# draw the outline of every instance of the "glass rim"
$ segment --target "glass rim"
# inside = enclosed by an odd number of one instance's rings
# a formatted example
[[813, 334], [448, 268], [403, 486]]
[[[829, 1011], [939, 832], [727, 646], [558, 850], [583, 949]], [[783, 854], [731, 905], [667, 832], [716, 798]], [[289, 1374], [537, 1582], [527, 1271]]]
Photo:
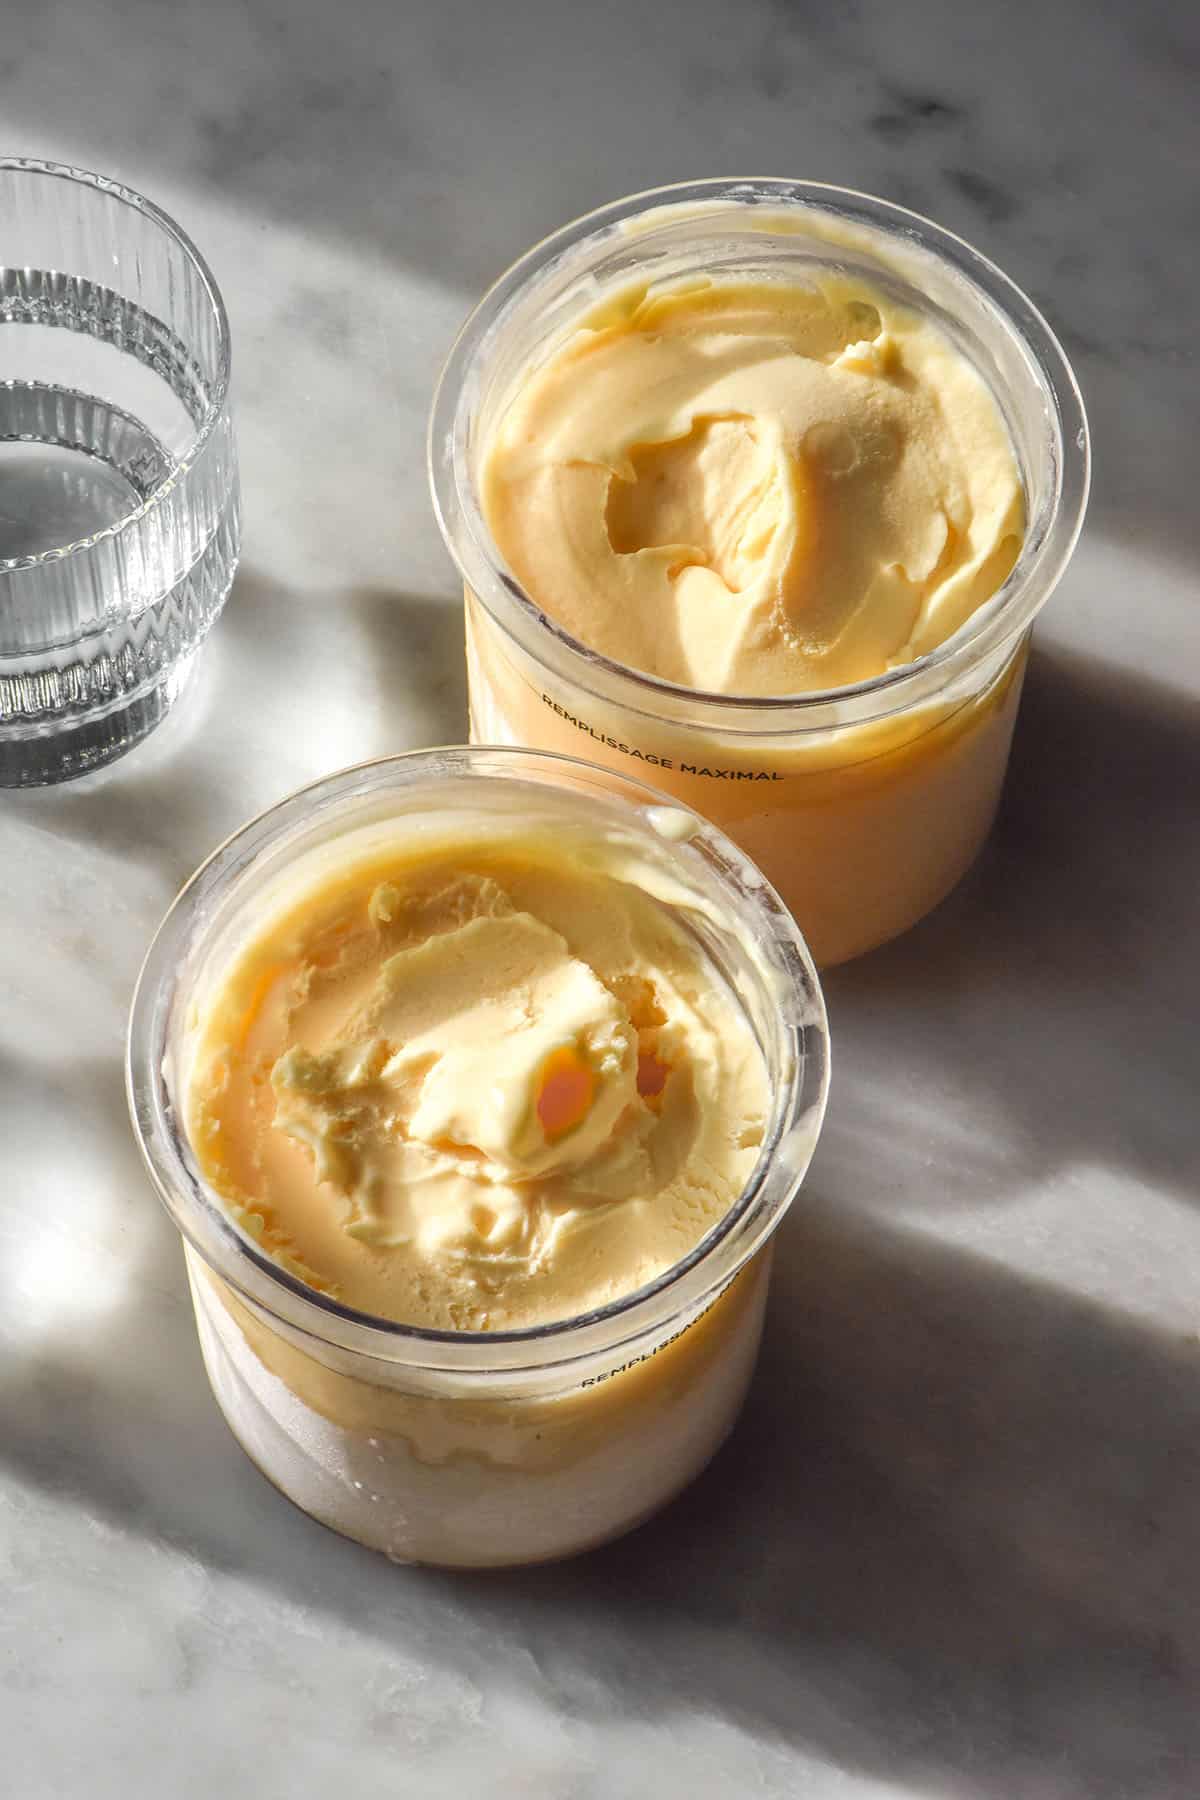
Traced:
[[173, 459], [176, 466], [147, 497], [110, 524], [78, 540], [19, 558], [0, 559], [0, 575], [23, 572], [88, 551], [99, 542], [117, 537], [157, 507], [190, 474], [196, 458], [211, 437], [228, 403], [232, 366], [231, 332], [224, 300], [210, 266], [189, 235], [165, 209], [125, 183], [82, 167], [39, 158], [0, 155], [0, 173], [15, 172], [53, 177], [112, 197], [145, 217], [174, 241], [196, 268], [212, 308], [217, 327], [218, 357], [215, 381], [200, 421], [195, 425], [184, 453]]
[[[447, 745], [368, 759], [304, 784], [244, 823], [210, 853], [176, 895], [152, 938], [135, 984], [126, 1037], [125, 1080], [131, 1123], [149, 1176], [167, 1213], [206, 1266], [274, 1318], [311, 1338], [397, 1366], [462, 1374], [516, 1373], [582, 1360], [668, 1325], [679, 1313], [719, 1292], [766, 1240], [804, 1180], [824, 1117], [829, 1085], [828, 1017], [816, 968], [795, 920], [753, 862], [712, 823], [648, 784], [581, 759], [521, 746]], [[307, 815], [315, 798], [329, 805], [353, 793], [356, 780], [399, 770], [469, 776], [498, 761], [518, 771], [523, 763], [589, 778], [611, 801], [615, 786], [644, 814], [652, 808], [681, 812], [696, 820], [695, 838], [704, 838], [736, 875], [751, 873], [740, 898], [759, 913], [763, 930], [776, 953], [773, 974], [789, 980], [801, 1003], [782, 1024], [791, 1051], [772, 1106], [771, 1126], [746, 1184], [722, 1217], [688, 1253], [647, 1284], [582, 1314], [507, 1331], [460, 1331], [410, 1325], [350, 1307], [302, 1282], [240, 1231], [191, 1158], [182, 1129], [168, 1118], [163, 1067], [166, 1028], [182, 951], [202, 902], [234, 881]], [[766, 1212], [748, 1248], [738, 1241], [732, 1267], [709, 1273], [715, 1256], [751, 1221], [758, 1201]], [[790, 1190], [782, 1203], [766, 1191], [781, 1148], [791, 1139], [793, 1154], [785, 1174]], [[704, 860], [713, 880], [729, 881], [721, 868]], [[560, 1355], [536, 1354], [562, 1346]]]
[[[1040, 310], [1003, 270], [962, 238], [923, 215], [874, 195], [833, 184], [776, 177], [713, 177], [647, 189], [601, 206], [557, 228], [523, 253], [494, 281], [461, 325], [437, 379], [427, 431], [427, 463], [434, 511], [443, 539], [465, 583], [497, 626], [517, 639], [534, 659], [548, 638], [571, 663], [597, 674], [631, 710], [680, 720], [683, 708], [701, 709], [713, 724], [744, 732], [846, 725], [902, 711], [1015, 640], [1034, 618], [1065, 571], [1083, 525], [1090, 485], [1090, 438], [1082, 394], [1064, 349]], [[489, 339], [505, 322], [530, 284], [570, 255], [611, 240], [627, 222], [656, 210], [673, 210], [679, 222], [686, 206], [721, 205], [733, 208], [825, 213], [883, 232], [948, 264], [995, 312], [1034, 362], [1057, 427], [1055, 478], [1037, 517], [1030, 521], [1015, 565], [1003, 584], [957, 632], [920, 658], [857, 683], [779, 695], [732, 694], [688, 687], [627, 665], [587, 646], [541, 609], [509, 569], [487, 528], [467, 463], [465, 419], [472, 398], [470, 378]]]

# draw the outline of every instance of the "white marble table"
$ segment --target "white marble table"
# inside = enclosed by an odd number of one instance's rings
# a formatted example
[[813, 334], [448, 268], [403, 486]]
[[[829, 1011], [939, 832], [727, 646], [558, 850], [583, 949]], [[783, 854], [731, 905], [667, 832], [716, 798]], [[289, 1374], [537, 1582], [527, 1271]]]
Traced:
[[[247, 522], [243, 570], [193, 689], [158, 737], [110, 771], [61, 790], [0, 798], [0, 1791], [16, 1800], [394, 1799], [663, 1800], [735, 1796], [1039, 1800], [1190, 1800], [1200, 1789], [1200, 1233], [1196, 1141], [1200, 743], [1196, 334], [1200, 33], [1191, 7], [1077, 0], [983, 4], [554, 3], [50, 0], [3, 10], [0, 99], [4, 146], [98, 167], [146, 189], [186, 222], [219, 273], [232, 313]], [[248, 813], [335, 764], [464, 734], [458, 600], [425, 494], [422, 435], [433, 370], [467, 304], [514, 253], [568, 216], [628, 190], [704, 173], [796, 173], [874, 189], [933, 214], [993, 254], [1044, 304], [1076, 359], [1094, 419], [1098, 480], [1086, 541], [1040, 632], [1006, 806], [994, 843], [962, 891], [908, 939], [829, 980], [837, 1088], [805, 1204], [785, 1228], [764, 1356], [744, 1425], [684, 1501], [626, 1542], [570, 1566], [482, 1579], [397, 1569], [322, 1531], [284, 1503], [240, 1454], [211, 1404], [197, 1354], [176, 1239], [145, 1183], [127, 1130], [119, 1065], [127, 998], [146, 940], [182, 876]]]

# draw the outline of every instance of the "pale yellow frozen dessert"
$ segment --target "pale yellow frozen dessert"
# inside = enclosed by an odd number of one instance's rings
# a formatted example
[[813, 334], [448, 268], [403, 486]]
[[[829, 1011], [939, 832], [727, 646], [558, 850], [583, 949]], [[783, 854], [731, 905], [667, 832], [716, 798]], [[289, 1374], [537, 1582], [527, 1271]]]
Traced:
[[769, 1095], [765, 1066], [746, 1019], [694, 941], [599, 839], [588, 857], [564, 858], [550, 837], [410, 845], [330, 874], [301, 894], [245, 946], [202, 1006], [188, 1090], [188, 1133], [203, 1172], [239, 1224], [296, 1276], [354, 1309], [407, 1324], [464, 1331], [525, 1328], [580, 1315], [643, 1286], [690, 1251], [739, 1196], [761, 1147]]
[[793, 910], [819, 965], [833, 964], [869, 949], [912, 925], [951, 889], [976, 856], [995, 814], [1020, 694], [1025, 649], [1021, 640], [911, 699], [858, 719], [842, 697], [827, 702], [821, 723], [759, 703], [811, 700], [910, 666], [958, 632], [1003, 585], [1022, 548], [1026, 515], [1022, 481], [1000, 408], [982, 377], [938, 325], [873, 284], [830, 269], [808, 281], [688, 279], [661, 288], [629, 287], [586, 312], [513, 378], [481, 426], [477, 478], [481, 509], [500, 556], [537, 607], [579, 643], [629, 670], [668, 680], [697, 698], [664, 708], [653, 691], [621, 686], [549, 636], [539, 658], [468, 587], [466, 619], [472, 738], [578, 754], [646, 778], [722, 826], [761, 867]]
[[990, 389], [939, 328], [871, 284], [829, 272], [811, 283], [696, 281], [667, 289], [629, 288], [585, 316], [546, 362], [528, 372], [489, 436], [480, 477], [485, 518], [501, 553], [533, 601], [583, 643], [625, 665], [694, 689], [756, 697], [795, 694], [865, 681], [925, 654], [961, 627], [1011, 572], [1024, 532], [1024, 494], [1007, 431]]

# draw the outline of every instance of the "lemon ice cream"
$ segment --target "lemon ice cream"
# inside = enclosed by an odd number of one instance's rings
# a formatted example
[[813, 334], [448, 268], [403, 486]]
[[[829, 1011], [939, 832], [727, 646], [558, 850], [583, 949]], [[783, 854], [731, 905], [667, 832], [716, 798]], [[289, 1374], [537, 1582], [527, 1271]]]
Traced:
[[531, 835], [519, 842], [459, 839], [451, 848], [400, 851], [332, 876], [305, 894], [246, 947], [205, 1008], [192, 1068], [188, 1130], [202, 1169], [243, 1229], [305, 1283], [362, 1312], [438, 1330], [520, 1329], [586, 1313], [642, 1286], [686, 1255], [741, 1192], [762, 1143], [767, 1096], [766, 1071], [746, 1020], [700, 950], [617, 859], [608, 870], [600, 847], [583, 870], [565, 867], [552, 842]]
[[1003, 582], [1016, 560], [1024, 529], [1023, 491], [1008, 433], [989, 388], [938, 327], [868, 283], [829, 272], [808, 284], [693, 281], [664, 289], [631, 287], [581, 318], [562, 346], [524, 380], [487, 442], [481, 477], [484, 513], [500, 552], [534, 601], [586, 645], [626, 665], [693, 689], [754, 696], [792, 694], [864, 681], [925, 654], [958, 629]]

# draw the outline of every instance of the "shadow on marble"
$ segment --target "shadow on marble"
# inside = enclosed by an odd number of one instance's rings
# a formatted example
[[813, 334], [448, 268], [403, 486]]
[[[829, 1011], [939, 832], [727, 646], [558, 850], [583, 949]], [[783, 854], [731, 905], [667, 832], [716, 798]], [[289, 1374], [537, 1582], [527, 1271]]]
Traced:
[[389, 590], [359, 588], [350, 597], [351, 614], [368, 648], [378, 707], [393, 729], [402, 725], [405, 749], [465, 743], [468, 733], [468, 698], [464, 643], [464, 618], [460, 594], [456, 590], [448, 601], [398, 594]]
[[[1074, 1164], [1124, 1170], [1193, 1204], [1200, 1192], [1200, 1165], [1192, 1100], [1195, 1015], [1200, 999], [1200, 837], [1195, 830], [1195, 799], [1200, 790], [1200, 705], [1085, 658], [1036, 650], [1030, 664], [1005, 795], [996, 830], [977, 867], [949, 900], [904, 939], [825, 977], [840, 1066], [826, 1131], [831, 1142], [857, 1133], [877, 1159], [888, 1204], [956, 1208], [999, 1204]], [[914, 1027], [898, 1065], [896, 1019], [912, 1007]], [[921, 1128], [887, 1149], [903, 1117]]]
[[[434, 595], [365, 586], [333, 587], [323, 595], [296, 594], [259, 569], [240, 570], [215, 643], [216, 679], [235, 687], [233, 717], [248, 720], [258, 707], [278, 730], [278, 742], [306, 747], [309, 762], [319, 758], [308, 779], [356, 761], [411, 748], [463, 741], [467, 709], [461, 596], [447, 567], [447, 593]], [[321, 733], [340, 727], [340, 736], [324, 750]]]
[[784, 1228], [761, 1363], [743, 1421], [708, 1473], [672, 1507], [630, 1538], [570, 1564], [478, 1576], [392, 1568], [307, 1521], [270, 1489], [234, 1444], [207, 1393], [170, 1231], [158, 1235], [138, 1278], [157, 1291], [75, 1349], [45, 1349], [0, 1372], [0, 1461], [112, 1527], [275, 1587], [293, 1603], [403, 1653], [417, 1630], [434, 1670], [476, 1654], [518, 1672], [564, 1718], [662, 1721], [696, 1712], [917, 1791], [1006, 1800], [1016, 1794], [1108, 1800], [1187, 1794], [1200, 1779], [1200, 1718], [1193, 1703], [1200, 1664], [1200, 1349], [961, 1252], [816, 1199], [801, 1228]]
[[[124, 1302], [76, 1333], [70, 1321], [0, 1369], [0, 1462], [116, 1527], [258, 1581], [398, 1654], [417, 1628], [433, 1667], [453, 1668], [467, 1645], [518, 1670], [563, 1717], [710, 1715], [906, 1787], [986, 1800], [1045, 1794], [1060, 1800], [1173, 1800], [1200, 1785], [1200, 1507], [1200, 1350], [1196, 1343], [909, 1229], [902, 1207], [859, 1206], [842, 1160], [819, 1155], [808, 1205], [781, 1232], [763, 1356], [744, 1420], [707, 1475], [665, 1514], [620, 1544], [559, 1567], [478, 1577], [395, 1569], [324, 1532], [279, 1499], [235, 1446], [206, 1390], [175, 1235], [140, 1176], [125, 1130], [116, 1056], [64, 1065], [60, 1103], [81, 1120], [97, 1155], [128, 1168], [130, 1214], [155, 1216], [130, 1242]], [[1182, 1180], [1185, 1149], [1169, 1038], [1194, 961], [1196, 842], [1187, 828], [1199, 757], [1194, 716], [1154, 690], [1075, 659], [1039, 656], [1032, 667], [1008, 801], [995, 843], [971, 882], [906, 942], [835, 975], [830, 984], [851, 1131], [867, 1105], [863, 1078], [876, 1026], [917, 996], [936, 1027], [914, 1040], [921, 1083], [944, 1084], [975, 1051], [1004, 1076], [996, 1194], [1032, 1154], [1049, 1166], [1098, 1150], [1157, 1180]], [[1115, 957], [1131, 958], [1147, 1012], [1105, 1032], [1104, 970]], [[1169, 1090], [1160, 1120], [1122, 1109], [1122, 1061], [1136, 1055]], [[360, 608], [364, 639], [408, 655], [408, 627], [378, 598]], [[997, 1020], [1027, 1021], [1034, 1006], [1055, 1019], [1054, 1042], [997, 1041]], [[922, 1175], [921, 1197], [959, 1205], [961, 1170], [939, 1164]], [[1086, 1090], [1106, 1115], [1075, 1108], [1070, 1070], [1082, 1058]]]
[[642, 1715], [698, 1708], [918, 1791], [1011, 1800], [1012, 1795], [1090, 1796], [1092, 1800], [1195, 1792], [1200, 1770], [1197, 1484], [1200, 1480], [1200, 1344], [1170, 1338], [977, 1258], [820, 1204], [781, 1240], [762, 1360], [743, 1422], [706, 1477], [668, 1512], [630, 1538], [578, 1564], [473, 1584], [472, 1602], [499, 1631], [509, 1608], [535, 1611], [524, 1638], [533, 1653], [618, 1667], [617, 1636], [631, 1645], [621, 1700]]

